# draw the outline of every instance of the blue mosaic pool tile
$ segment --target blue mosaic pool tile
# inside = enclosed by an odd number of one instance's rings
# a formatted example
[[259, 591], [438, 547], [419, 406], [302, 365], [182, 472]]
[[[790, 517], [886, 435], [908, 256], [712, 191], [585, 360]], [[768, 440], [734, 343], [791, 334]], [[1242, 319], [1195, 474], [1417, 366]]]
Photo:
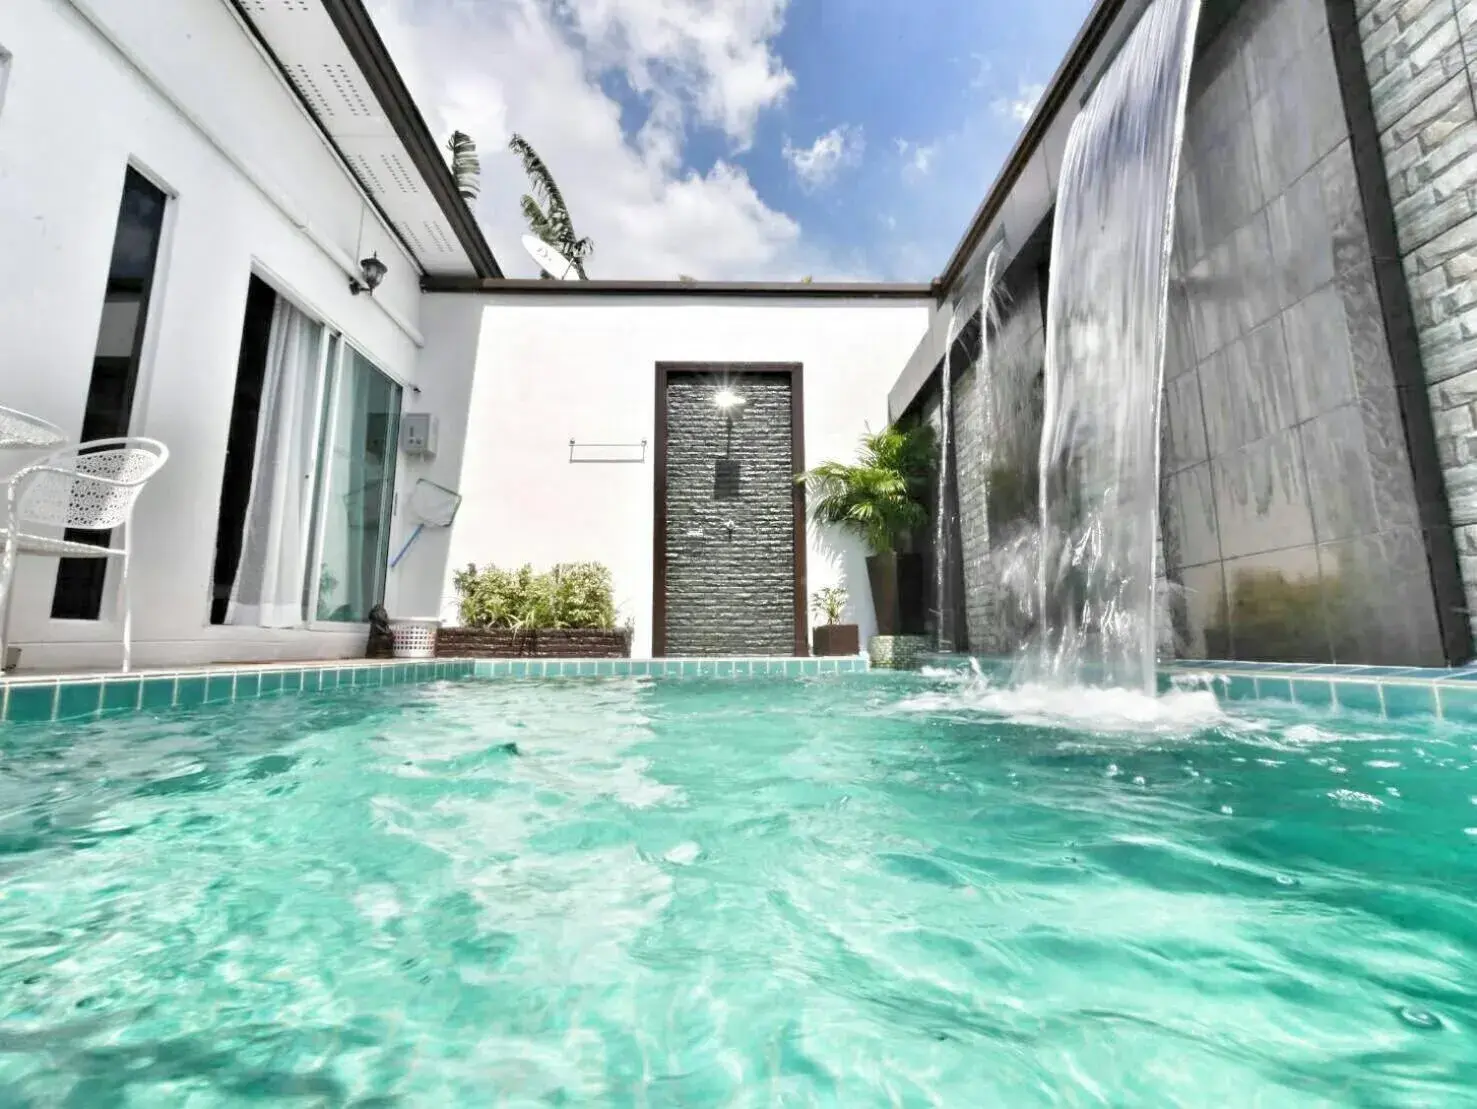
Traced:
[[1293, 680], [1293, 691], [1294, 699], [1299, 705], [1324, 709], [1332, 707], [1334, 703], [1332, 684], [1327, 681], [1311, 678], [1300, 677]]
[[265, 671], [260, 674], [260, 695], [264, 697], [279, 693], [283, 688], [286, 673], [279, 671]]
[[206, 682], [204, 698], [205, 702], [210, 703], [228, 702], [233, 698], [234, 675], [226, 673], [209, 675], [205, 680]]
[[199, 705], [204, 703], [206, 698], [206, 677], [181, 677], [176, 681], [175, 705], [187, 707]]
[[1334, 690], [1339, 707], [1346, 710], [1383, 715], [1383, 702], [1381, 696], [1381, 688], [1378, 683], [1349, 680], [1334, 682]]
[[1461, 724], [1477, 724], [1477, 687], [1467, 683], [1449, 683], [1442, 683], [1437, 695], [1439, 696], [1442, 718], [1448, 721]]
[[1430, 716], [1438, 713], [1433, 682], [1390, 682], [1383, 685], [1384, 714], [1391, 719], [1415, 716]]
[[1256, 679], [1250, 676], [1240, 675], [1232, 675], [1222, 688], [1225, 699], [1233, 701], [1247, 701], [1256, 699]]
[[308, 672], [303, 670], [290, 670], [282, 673], [280, 689], [284, 694], [300, 692], [305, 688], [305, 679]]
[[14, 685], [8, 689], [5, 708], [5, 720], [11, 723], [29, 723], [53, 720], [58, 690], [57, 683], [40, 684]]
[[103, 688], [101, 710], [105, 712], [134, 711], [139, 707], [141, 688], [141, 681], [137, 678], [128, 678], [107, 681]]
[[101, 702], [102, 685], [98, 682], [63, 682], [58, 685], [55, 719], [73, 719], [97, 716]]
[[1266, 700], [1289, 701], [1293, 700], [1292, 682], [1289, 678], [1257, 676], [1256, 681], [1256, 694], [1258, 699]]
[[238, 672], [236, 676], [234, 696], [239, 700], [256, 699], [260, 694], [260, 685], [261, 675], [259, 671], [252, 672]]
[[142, 682], [140, 708], [146, 710], [160, 710], [172, 707], [175, 700], [175, 690], [176, 680], [172, 677], [165, 678], [145, 678]]

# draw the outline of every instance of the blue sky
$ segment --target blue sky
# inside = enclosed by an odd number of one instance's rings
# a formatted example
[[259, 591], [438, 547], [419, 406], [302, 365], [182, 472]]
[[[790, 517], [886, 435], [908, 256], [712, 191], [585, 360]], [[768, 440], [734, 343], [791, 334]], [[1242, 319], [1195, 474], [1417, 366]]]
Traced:
[[503, 150], [508, 133], [524, 133], [554, 168], [580, 229], [597, 240], [590, 274], [599, 277], [791, 278], [800, 276], [926, 281], [938, 273], [1010, 149], [1041, 86], [1049, 79], [1090, 7], [1089, 0], [972, 0], [372, 0], [371, 9], [432, 126], [445, 135], [455, 126], [473, 133], [484, 153], [484, 188], [477, 212], [499, 258], [510, 273], [532, 272], [518, 247], [520, 172]]
[[[792, 4], [777, 47], [798, 80], [785, 106], [763, 119], [749, 167], [760, 193], [796, 216], [809, 235], [841, 252], [858, 251], [891, 278], [922, 279], [937, 275], [1017, 138], [1027, 109], [1055, 69], [1088, 10], [1087, 0], [1047, 0], [1033, 5], [994, 0], [966, 3], [884, 0], [798, 0]], [[806, 189], [780, 154], [786, 134], [796, 143], [846, 123], [861, 128], [865, 144], [861, 164], [841, 172], [828, 188]]]

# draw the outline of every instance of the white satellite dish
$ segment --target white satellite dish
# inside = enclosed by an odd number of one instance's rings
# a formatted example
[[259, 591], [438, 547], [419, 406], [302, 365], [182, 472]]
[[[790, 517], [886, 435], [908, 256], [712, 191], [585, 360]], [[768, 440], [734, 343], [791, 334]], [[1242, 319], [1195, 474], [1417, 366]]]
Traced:
[[524, 235], [521, 241], [525, 249], [545, 273], [556, 279], [570, 281], [583, 280], [573, 263], [545, 242], [531, 235]]

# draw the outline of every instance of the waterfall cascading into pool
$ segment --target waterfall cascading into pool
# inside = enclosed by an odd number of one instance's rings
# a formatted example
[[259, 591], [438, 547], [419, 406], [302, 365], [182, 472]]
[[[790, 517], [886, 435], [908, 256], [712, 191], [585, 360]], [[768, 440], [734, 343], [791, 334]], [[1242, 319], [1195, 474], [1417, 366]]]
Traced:
[[958, 316], [957, 307], [951, 304], [941, 375], [941, 401], [939, 419], [937, 482], [934, 553], [935, 575], [935, 603], [934, 648], [940, 652], [951, 652], [955, 649], [954, 616], [951, 592], [948, 587], [953, 578], [949, 555], [952, 545], [949, 525], [948, 496], [950, 478], [949, 461], [951, 456], [952, 400], [951, 361]]
[[[937, 504], [935, 515], [935, 599], [936, 605], [935, 648], [940, 652], [951, 652], [959, 648], [952, 585], [960, 576], [953, 562], [952, 523], [956, 517], [949, 510], [949, 490], [957, 487], [962, 474], [956, 465], [952, 473], [949, 466], [956, 452], [952, 358], [961, 316], [968, 321], [970, 304], [979, 299], [979, 349], [974, 369], [974, 390], [980, 406], [975, 416], [986, 430], [992, 427], [990, 375], [990, 329], [998, 323], [996, 279], [1002, 247], [998, 244], [986, 255], [978, 291], [972, 280], [965, 283], [963, 292], [949, 304], [950, 315], [941, 375], [941, 405]], [[990, 440], [988, 432], [980, 438], [980, 474], [988, 475]], [[988, 500], [988, 487], [980, 491]]]
[[1160, 440], [1159, 422], [1174, 207], [1189, 78], [1200, 0], [1154, 0], [1098, 84], [1071, 129], [1058, 186], [1051, 255], [1046, 337], [1045, 412], [1040, 451], [1039, 658], [1050, 680], [1155, 689], [1155, 592]]

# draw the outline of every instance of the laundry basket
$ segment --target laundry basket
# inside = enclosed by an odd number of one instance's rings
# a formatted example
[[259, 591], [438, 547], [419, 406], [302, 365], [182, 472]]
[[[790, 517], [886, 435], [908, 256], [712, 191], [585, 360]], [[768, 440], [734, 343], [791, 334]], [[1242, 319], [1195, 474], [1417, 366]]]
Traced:
[[440, 620], [433, 618], [412, 618], [408, 619], [391, 619], [390, 628], [393, 638], [393, 657], [399, 659], [428, 659], [434, 657], [435, 642]]

